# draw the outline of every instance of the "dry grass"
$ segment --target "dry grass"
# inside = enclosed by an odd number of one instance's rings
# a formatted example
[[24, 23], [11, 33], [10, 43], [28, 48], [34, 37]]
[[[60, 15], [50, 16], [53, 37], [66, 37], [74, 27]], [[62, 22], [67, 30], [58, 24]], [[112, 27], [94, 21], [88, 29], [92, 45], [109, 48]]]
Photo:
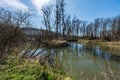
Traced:
[[110, 47], [120, 48], [120, 42], [105, 42], [106, 45]]
[[104, 46], [108, 47], [110, 51], [114, 51], [117, 52], [117, 55], [120, 55], [120, 42], [103, 42]]
[[87, 43], [91, 40], [87, 40], [81, 39], [77, 41], [80, 43]]
[[68, 42], [65, 40], [54, 40], [50, 43], [57, 44], [62, 44]]

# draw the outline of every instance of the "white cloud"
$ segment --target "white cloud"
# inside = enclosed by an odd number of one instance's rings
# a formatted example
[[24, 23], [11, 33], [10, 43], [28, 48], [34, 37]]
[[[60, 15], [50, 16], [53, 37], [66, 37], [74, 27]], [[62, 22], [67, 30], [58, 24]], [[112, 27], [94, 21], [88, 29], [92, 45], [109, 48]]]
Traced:
[[31, 1], [36, 8], [39, 14], [41, 15], [41, 10], [43, 6], [49, 4], [51, 0], [31, 0]]
[[22, 10], [28, 11], [29, 8], [19, 0], [0, 0], [0, 7], [6, 8], [10, 8], [13, 7], [11, 8], [21, 10], [24, 11]]

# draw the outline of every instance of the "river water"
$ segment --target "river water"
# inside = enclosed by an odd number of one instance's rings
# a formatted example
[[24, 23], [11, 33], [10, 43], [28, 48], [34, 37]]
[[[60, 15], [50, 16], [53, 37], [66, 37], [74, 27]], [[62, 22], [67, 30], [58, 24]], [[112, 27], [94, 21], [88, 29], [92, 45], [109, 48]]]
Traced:
[[49, 49], [43, 53], [49, 53], [53, 55], [54, 53], [56, 57], [56, 63], [55, 63], [58, 68], [59, 66], [59, 69], [66, 71], [68, 74], [70, 76], [76, 80], [105, 80], [105, 76], [107, 78], [109, 74], [117, 80], [120, 80], [120, 57], [118, 57], [110, 54], [115, 52], [110, 52], [106, 50], [101, 50], [99, 46], [97, 45], [92, 45], [73, 43], [68, 43], [71, 45], [68, 47], [52, 49]]

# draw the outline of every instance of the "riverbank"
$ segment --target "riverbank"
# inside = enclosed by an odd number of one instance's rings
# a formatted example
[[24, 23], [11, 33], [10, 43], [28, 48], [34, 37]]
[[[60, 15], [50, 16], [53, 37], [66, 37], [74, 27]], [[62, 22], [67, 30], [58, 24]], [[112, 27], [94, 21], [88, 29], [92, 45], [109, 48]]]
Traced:
[[102, 49], [107, 50], [110, 52], [114, 52], [114, 55], [120, 57], [120, 42], [99, 42], [98, 44], [100, 45]]
[[0, 63], [0, 80], [71, 80], [64, 71], [59, 71], [59, 70], [47, 67], [44, 67], [39, 64], [38, 60], [34, 59], [29, 59], [20, 61], [18, 58], [12, 55], [11, 54], [8, 58], [8, 61], [7, 59], [6, 64], [2, 65]]
[[81, 39], [77, 41], [79, 42], [77, 43], [90, 44], [99, 45], [102, 50], [106, 50], [110, 52], [110, 51], [114, 52], [112, 51], [116, 52], [113, 54], [120, 57], [120, 41], [115, 42], [111, 42], [105, 41], [104, 42], [100, 40], [87, 40]]
[[51, 41], [43, 41], [42, 44], [44, 44], [44, 47], [54, 48], [57, 47], [67, 47], [68, 45], [68, 44], [66, 40], [55, 39]]

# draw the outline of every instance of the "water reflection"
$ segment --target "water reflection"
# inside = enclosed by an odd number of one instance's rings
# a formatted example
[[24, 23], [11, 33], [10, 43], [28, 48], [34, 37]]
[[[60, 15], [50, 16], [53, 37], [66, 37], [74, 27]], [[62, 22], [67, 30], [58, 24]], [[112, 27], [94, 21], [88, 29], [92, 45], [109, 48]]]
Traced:
[[55, 49], [49, 49], [43, 53], [51, 54], [56, 59], [55, 63], [56, 67], [59, 67], [59, 69], [62, 69], [68, 72], [69, 74], [70, 75], [74, 77], [79, 80], [82, 74], [83, 79], [86, 75], [87, 77], [93, 79], [91, 78], [97, 77], [97, 80], [102, 80], [103, 78], [102, 73], [101, 75], [102, 70], [106, 69], [106, 61], [108, 62], [109, 66], [109, 67], [115, 74], [116, 75], [120, 76], [120, 57], [115, 56], [110, 54], [108, 51], [102, 50], [101, 50], [99, 46], [95, 45], [80, 44], [74, 43], [70, 43], [70, 47]]

